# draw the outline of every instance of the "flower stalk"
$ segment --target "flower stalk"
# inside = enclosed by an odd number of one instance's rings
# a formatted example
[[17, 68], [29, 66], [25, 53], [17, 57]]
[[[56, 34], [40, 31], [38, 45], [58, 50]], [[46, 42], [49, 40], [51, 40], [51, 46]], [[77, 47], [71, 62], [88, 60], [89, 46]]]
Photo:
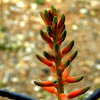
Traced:
[[58, 100], [62, 100], [60, 98], [60, 94], [63, 93], [64, 93], [64, 87], [62, 83], [63, 78], [62, 80], [63, 76], [62, 78], [62, 71], [63, 70], [59, 69], [59, 67], [61, 63], [60, 53], [60, 49], [58, 48], [60, 48], [58, 44], [56, 42], [54, 45], [55, 51], [54, 49], [55, 53], [54, 52], [56, 60], [55, 66], [56, 68], [56, 75], [59, 77], [57, 81], [57, 90]]
[[67, 32], [65, 29], [65, 16], [66, 15], [62, 14], [60, 21], [58, 21], [57, 12], [54, 6], [53, 7], [52, 5], [50, 10], [45, 10], [44, 13], [42, 11], [40, 14], [45, 23], [47, 28], [47, 32], [40, 31], [40, 34], [43, 40], [48, 44], [51, 49], [53, 53], [54, 54], [49, 54], [48, 52], [44, 51], [43, 52], [44, 57], [39, 56], [41, 55], [36, 54], [36, 56], [38, 59], [40, 61], [50, 67], [53, 73], [54, 73], [53, 80], [51, 81], [34, 81], [35, 84], [42, 87], [49, 92], [55, 94], [58, 99], [59, 100], [68, 100], [68, 99], [76, 97], [86, 92], [89, 88], [90, 87], [81, 88], [81, 89], [70, 92], [68, 95], [64, 94], [64, 85], [67, 83], [73, 83], [81, 81], [83, 79], [83, 75], [74, 77], [70, 77], [69, 75], [71, 70], [71, 63], [75, 58], [77, 54], [77, 50], [68, 57], [63, 61], [62, 60], [63, 57], [72, 49], [74, 45], [74, 41], [72, 40], [66, 47], [61, 50], [61, 45], [64, 40], [65, 40]]

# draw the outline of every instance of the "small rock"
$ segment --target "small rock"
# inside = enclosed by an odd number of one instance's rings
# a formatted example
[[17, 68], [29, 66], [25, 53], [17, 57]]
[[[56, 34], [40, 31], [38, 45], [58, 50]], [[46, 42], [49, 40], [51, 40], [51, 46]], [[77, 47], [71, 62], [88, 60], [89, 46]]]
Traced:
[[27, 21], [28, 17], [27, 15], [23, 15], [22, 17], [25, 21], [26, 19]]
[[26, 52], [28, 53], [32, 52], [32, 50], [29, 46], [29, 48], [26, 48]]
[[94, 80], [95, 85], [96, 84], [100, 84], [100, 77], [96, 77]]
[[46, 79], [49, 80], [53, 80], [53, 78], [54, 77], [50, 76]]
[[90, 66], [93, 66], [94, 65], [94, 61], [90, 60], [86, 60], [85, 63], [86, 64]]
[[34, 10], [38, 9], [37, 8], [37, 4], [36, 3], [32, 3], [31, 5], [31, 9]]
[[98, 0], [92, 0], [90, 3], [92, 8], [98, 8], [100, 4], [100, 1]]
[[97, 16], [99, 14], [98, 10], [94, 10], [96, 9], [92, 10], [91, 9], [90, 14], [92, 16]]
[[43, 69], [43, 71], [47, 76], [50, 72], [50, 70], [48, 69]]
[[18, 40], [23, 40], [24, 39], [24, 35], [20, 34], [17, 35]]
[[23, 21], [22, 21], [19, 23], [20, 27], [24, 27], [25, 26], [25, 22]]
[[4, 3], [9, 3], [11, 1], [9, 0], [3, 0]]
[[72, 30], [77, 31], [78, 30], [78, 26], [76, 25], [72, 25]]
[[36, 92], [40, 90], [40, 87], [38, 86], [34, 86], [34, 91], [36, 91]]
[[82, 14], [87, 14], [85, 15], [89, 14], [89, 12], [86, 8], [82, 8], [78, 11]]
[[18, 78], [19, 77], [15, 77], [11, 78], [11, 80], [13, 83], [17, 83], [19, 81]]
[[[43, 97], [43, 94], [41, 93], [37, 93], [37, 97], [39, 98]], [[42, 99], [41, 98], [41, 100], [42, 100]]]
[[3, 79], [3, 83], [6, 84], [8, 83], [9, 75], [10, 75], [9, 71], [6, 71]]
[[21, 1], [17, 3], [17, 6], [21, 8], [24, 8], [25, 6], [24, 2]]
[[79, 11], [81, 19], [82, 18], [88, 17], [86, 16], [89, 15], [89, 11], [85, 8], [81, 8]]
[[86, 67], [85, 68], [84, 66], [82, 70], [86, 73], [91, 73], [91, 72], [90, 68]]
[[3, 63], [1, 66], [0, 64], [0, 69], [4, 69], [6, 67]]
[[10, 14], [9, 10], [5, 10], [4, 14], [5, 12], [5, 15], [10, 15]]

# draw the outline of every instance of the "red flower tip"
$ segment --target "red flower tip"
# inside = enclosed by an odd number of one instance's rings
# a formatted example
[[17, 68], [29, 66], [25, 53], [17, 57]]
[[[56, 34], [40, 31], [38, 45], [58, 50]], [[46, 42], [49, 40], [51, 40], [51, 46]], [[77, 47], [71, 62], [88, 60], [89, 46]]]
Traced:
[[44, 10], [45, 21], [46, 20], [48, 24], [48, 25], [52, 25], [52, 22], [51, 22], [49, 14], [47, 10]]
[[57, 43], [61, 45], [61, 44], [65, 39], [67, 32], [65, 29], [62, 34], [60, 36], [57, 42]]
[[64, 62], [69, 59], [70, 59], [71, 62], [76, 56], [78, 52], [76, 49], [76, 51], [67, 58], [66, 58]]
[[58, 30], [58, 36], [60, 36], [65, 29], [65, 24], [59, 29]]
[[53, 79], [59, 79], [61, 78], [57, 75], [55, 75], [54, 74]]
[[40, 14], [46, 25], [48, 25], [48, 23], [46, 19], [45, 18], [44, 14], [41, 12], [40, 13]]
[[90, 87], [87, 87], [83, 88], [73, 91], [68, 94], [68, 99], [74, 98], [84, 93], [88, 90], [89, 90]]
[[58, 29], [59, 29], [64, 25], [65, 19], [65, 15], [63, 13], [60, 21], [58, 25]]
[[47, 31], [50, 37], [52, 37], [54, 40], [55, 37], [55, 33], [54, 35], [53, 31], [49, 25], [47, 25]]
[[40, 29], [40, 34], [42, 38], [46, 43], [54, 45], [53, 44], [51, 38], [45, 33], [41, 30]]
[[51, 81], [34, 81], [35, 84], [39, 86], [45, 87], [49, 87], [54, 85], [55, 84]]
[[51, 93], [55, 94], [57, 97], [57, 92], [55, 88], [53, 87], [43, 87], [44, 89]]
[[51, 10], [53, 18], [55, 16], [57, 16], [57, 12], [54, 6], [52, 4], [51, 6]]
[[83, 79], [83, 75], [75, 77], [68, 77], [65, 79], [64, 80], [65, 83], [72, 83], [81, 81]]
[[[54, 32], [55, 31], [57, 31], [57, 27], [58, 21], [57, 16], [54, 16], [52, 24]], [[57, 32], [57, 34], [58, 34], [58, 33]]]
[[68, 100], [67, 96], [65, 95], [67, 94], [61, 93], [60, 96], [61, 100]]
[[63, 80], [68, 77], [71, 69], [71, 64], [66, 68], [65, 69], [63, 73]]
[[56, 22], [58, 22], [57, 16], [54, 16], [53, 21], [52, 25], [53, 24], [54, 26]]

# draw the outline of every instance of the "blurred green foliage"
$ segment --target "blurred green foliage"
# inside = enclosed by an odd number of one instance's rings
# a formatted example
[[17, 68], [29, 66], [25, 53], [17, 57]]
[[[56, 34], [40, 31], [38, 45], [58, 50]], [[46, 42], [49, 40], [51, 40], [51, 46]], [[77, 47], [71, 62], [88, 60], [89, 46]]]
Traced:
[[83, 94], [78, 97], [79, 99], [80, 100], [84, 100], [86, 98], [86, 94]]
[[35, 0], [36, 3], [40, 5], [43, 5], [45, 2], [45, 0]]
[[4, 27], [2, 23], [0, 23], [0, 50], [5, 51], [5, 50], [9, 52], [12, 52], [20, 48], [20, 46], [18, 46], [17, 47], [16, 42], [11, 41], [10, 36], [7, 34], [6, 33], [7, 29]]
[[0, 83], [0, 88], [4, 88], [8, 85], [1, 82]]
[[0, 35], [1, 33], [1, 32], [5, 32], [6, 30], [6, 29], [2, 24], [1, 22], [0, 25]]

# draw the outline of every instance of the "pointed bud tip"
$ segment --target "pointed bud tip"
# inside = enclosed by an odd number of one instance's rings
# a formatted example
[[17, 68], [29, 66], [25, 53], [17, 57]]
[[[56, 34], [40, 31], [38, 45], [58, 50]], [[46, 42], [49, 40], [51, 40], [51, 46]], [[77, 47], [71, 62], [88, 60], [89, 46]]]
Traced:
[[65, 19], [65, 14], [62, 14], [62, 18]]
[[45, 13], [48, 11], [45, 9], [44, 12]]
[[52, 82], [55, 84], [56, 82], [57, 84], [57, 78], [55, 78]]
[[90, 88], [90, 86], [88, 86], [84, 88], [84, 92], [88, 91]]
[[75, 53], [76, 54], [79, 52], [76, 50]]
[[49, 24], [48, 26], [47, 24], [47, 29], [50, 28]]
[[81, 79], [83, 79], [83, 77], [85, 76], [81, 75]]
[[74, 59], [75, 58], [78, 52], [77, 49], [73, 54]]
[[54, 23], [58, 22], [57, 16], [54, 16], [53, 20], [53, 24]]
[[40, 30], [40, 33], [44, 31]]
[[41, 30], [40, 31], [40, 35], [42, 36], [44, 32]]
[[40, 55], [36, 54], [36, 57], [39, 58], [39, 56]]
[[77, 76], [76, 80], [82, 80], [84, 76], [82, 74], [81, 76]]
[[44, 56], [48, 54], [47, 53], [46, 51], [43, 51], [43, 54]]
[[82, 75], [80, 76], [79, 76], [75, 79], [77, 83], [78, 82], [82, 80], [84, 76]]
[[67, 33], [67, 32], [68, 31], [64, 30], [60, 37], [61, 39], [62, 37], [62, 39], [66, 37]]
[[53, 5], [50, 6], [52, 7], [50, 8], [55, 9], [55, 6]]
[[81, 80], [82, 80], [84, 76], [82, 75], [78, 78]]
[[34, 81], [35, 84], [39, 86], [40, 84], [41, 86], [41, 83], [37, 81]]
[[65, 31], [64, 29], [64, 35], [68, 34], [67, 33], [66, 29]]
[[50, 26], [48, 24], [47, 26], [47, 32], [50, 32], [51, 30]]
[[55, 43], [54, 46], [54, 50], [57, 51], [59, 50], [59, 46], [58, 43]]
[[67, 62], [70, 63], [70, 59], [68, 59]]
[[74, 45], [74, 40], [72, 40], [71, 43], [71, 45]]

